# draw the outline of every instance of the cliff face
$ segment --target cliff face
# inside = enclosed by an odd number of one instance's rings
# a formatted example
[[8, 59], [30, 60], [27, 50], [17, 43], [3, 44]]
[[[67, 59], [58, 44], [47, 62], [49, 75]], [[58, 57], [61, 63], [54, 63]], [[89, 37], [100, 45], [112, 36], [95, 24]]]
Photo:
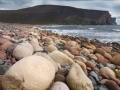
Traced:
[[65, 6], [48, 5], [39, 5], [41, 6], [37, 6], [23, 9], [18, 10], [6, 11], [1, 10], [0, 13], [0, 22], [14, 23], [18, 23], [33, 24], [62, 24], [67, 25], [71, 24], [75, 25], [73, 24], [88, 25], [111, 25], [117, 23], [114, 21], [116, 20], [112, 18], [108, 11], [104, 11], [94, 10], [81, 9]]

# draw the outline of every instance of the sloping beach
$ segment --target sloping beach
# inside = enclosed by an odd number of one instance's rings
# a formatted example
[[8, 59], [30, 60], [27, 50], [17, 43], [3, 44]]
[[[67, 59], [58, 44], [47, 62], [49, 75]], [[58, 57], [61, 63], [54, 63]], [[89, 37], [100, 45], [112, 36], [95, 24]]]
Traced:
[[120, 44], [116, 42], [108, 42], [104, 43], [96, 39], [89, 40], [91, 39], [88, 38], [78, 37], [65, 35], [61, 35], [57, 33], [53, 33], [52, 31], [40, 30], [37, 28], [32, 28], [40, 25], [19, 24], [1, 23], [0, 24], [0, 90], [120, 90], [120, 79], [119, 81], [120, 75]]

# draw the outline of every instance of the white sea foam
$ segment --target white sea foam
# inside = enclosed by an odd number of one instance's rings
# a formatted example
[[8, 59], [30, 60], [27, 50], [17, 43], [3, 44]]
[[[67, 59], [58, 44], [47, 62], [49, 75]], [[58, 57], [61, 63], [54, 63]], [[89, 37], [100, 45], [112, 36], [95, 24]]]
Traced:
[[87, 28], [90, 30], [94, 30], [96, 28]]
[[40, 26], [39, 29], [42, 30], [51, 30], [56, 33], [66, 35], [74, 36], [83, 37], [87, 38], [92, 39], [96, 38], [97, 39], [104, 42], [111, 42], [120, 41], [120, 26], [116, 25], [95, 25], [97, 26], [89, 25], [83, 25], [85, 26], [79, 25], [56, 25], [52, 26], [48, 25], [50, 26]]
[[115, 31], [120, 31], [120, 29], [112, 29]]

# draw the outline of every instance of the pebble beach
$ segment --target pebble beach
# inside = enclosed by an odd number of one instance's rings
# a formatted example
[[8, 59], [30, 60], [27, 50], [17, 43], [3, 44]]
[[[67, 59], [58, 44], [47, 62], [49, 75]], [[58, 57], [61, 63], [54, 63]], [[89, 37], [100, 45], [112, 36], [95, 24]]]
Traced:
[[91, 39], [88, 38], [76, 37], [65, 35], [61, 35], [57, 33], [50, 31], [41, 30], [37, 28], [32, 28], [38, 25], [19, 24], [1, 23], [0, 24], [0, 90], [120, 90], [120, 44], [116, 42], [110, 42], [104, 43], [96, 39], [89, 40]]

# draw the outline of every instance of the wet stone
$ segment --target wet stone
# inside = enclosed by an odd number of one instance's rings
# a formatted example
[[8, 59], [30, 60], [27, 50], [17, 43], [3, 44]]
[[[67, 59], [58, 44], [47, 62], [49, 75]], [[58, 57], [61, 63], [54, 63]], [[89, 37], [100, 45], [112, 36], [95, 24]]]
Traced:
[[4, 75], [5, 73], [11, 66], [7, 65], [0, 65], [0, 75]]

